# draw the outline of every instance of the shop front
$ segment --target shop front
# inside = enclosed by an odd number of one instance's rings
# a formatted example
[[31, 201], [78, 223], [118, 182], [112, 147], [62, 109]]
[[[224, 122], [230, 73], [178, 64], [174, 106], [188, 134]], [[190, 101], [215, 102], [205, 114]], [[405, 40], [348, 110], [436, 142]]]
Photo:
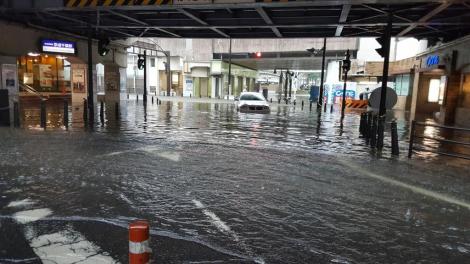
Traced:
[[46, 110], [46, 127], [64, 127], [65, 105], [68, 105], [70, 123], [78, 126], [79, 122], [83, 125], [84, 99], [88, 98], [88, 80], [92, 77], [93, 91], [92, 97], [95, 107], [97, 102], [97, 89], [103, 95], [102, 99], [114, 106], [120, 99], [121, 90], [125, 90], [125, 78], [122, 82], [123, 70], [126, 66], [126, 51], [110, 45], [110, 52], [104, 56], [98, 55], [97, 43], [93, 41], [92, 46], [92, 76], [88, 76], [88, 48], [87, 41], [59, 34], [26, 28], [19, 25], [11, 24], [7, 27], [0, 21], [0, 34], [9, 37], [0, 43], [0, 55], [1, 83], [0, 90], [8, 90], [9, 115], [11, 120], [15, 119], [13, 109], [18, 109], [21, 127], [35, 128], [40, 126], [41, 109]]
[[411, 119], [424, 120], [428, 118], [432, 118], [437, 122], [443, 124], [470, 127], [470, 41], [470, 37], [464, 37], [464, 38], [429, 49], [424, 53], [419, 55], [420, 67], [415, 70], [413, 85], [413, 89]]
[[231, 65], [231, 77], [230, 88], [229, 85], [229, 81], [228, 77], [229, 73], [229, 63], [219, 60], [212, 60], [211, 63], [210, 73], [212, 77], [211, 85], [212, 89], [211, 93], [212, 97], [230, 98], [231, 99], [240, 95], [241, 92], [246, 91], [255, 91], [255, 83], [258, 75], [257, 71], [234, 64]]

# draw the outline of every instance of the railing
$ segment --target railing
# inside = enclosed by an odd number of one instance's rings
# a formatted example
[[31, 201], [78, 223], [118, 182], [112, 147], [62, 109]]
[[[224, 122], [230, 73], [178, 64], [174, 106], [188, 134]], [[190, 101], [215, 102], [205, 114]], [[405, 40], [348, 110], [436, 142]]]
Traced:
[[31, 93], [35, 95], [42, 100], [47, 100], [47, 98], [46, 98], [40, 93], [32, 87], [26, 84], [20, 84], [21, 88], [22, 88], [29, 93]]
[[459, 146], [464, 147], [470, 147], [470, 139], [468, 142], [451, 139], [440, 138], [423, 135], [417, 135], [416, 130], [417, 127], [433, 127], [450, 131], [458, 131], [464, 133], [469, 133], [470, 137], [470, 129], [443, 125], [431, 124], [422, 122], [412, 121], [409, 144], [408, 158], [412, 158], [413, 150], [423, 151], [421, 152], [428, 152], [450, 157], [459, 158], [470, 160], [470, 155], [468, 154], [451, 152], [447, 152], [437, 149], [433, 149], [434, 151], [429, 150], [421, 148], [417, 148], [414, 146], [415, 142], [414, 143], [415, 139], [424, 139], [446, 144]]

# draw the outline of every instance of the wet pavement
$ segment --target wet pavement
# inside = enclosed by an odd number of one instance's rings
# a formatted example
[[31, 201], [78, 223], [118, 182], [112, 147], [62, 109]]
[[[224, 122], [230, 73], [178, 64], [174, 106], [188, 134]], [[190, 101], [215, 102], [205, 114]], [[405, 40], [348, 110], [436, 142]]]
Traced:
[[[393, 113], [398, 120], [401, 157], [391, 158], [389, 132], [382, 153], [373, 152], [358, 135], [359, 112], [348, 112], [343, 125], [339, 121], [338, 109], [320, 114], [304, 108], [274, 104], [270, 114], [238, 114], [234, 105], [221, 101], [187, 100], [163, 98], [162, 105], [151, 104], [150, 99], [146, 109], [134, 100], [123, 102], [119, 120], [114, 119], [114, 106], [110, 106], [102, 122], [97, 115], [95, 127], [83, 128], [80, 105], [72, 106], [70, 128], [57, 127], [60, 122], [60, 105], [50, 107], [50, 116], [57, 116], [45, 132], [38, 128], [33, 114], [23, 129], [0, 128], [0, 263], [12, 263], [21, 260], [26, 263], [104, 263], [127, 262], [127, 224], [134, 219], [149, 219], [152, 230], [152, 261], [160, 263], [470, 263], [470, 175], [467, 163], [421, 153], [412, 161], [404, 157], [407, 150], [408, 123], [404, 114]], [[34, 114], [34, 107], [22, 107], [29, 111]]]

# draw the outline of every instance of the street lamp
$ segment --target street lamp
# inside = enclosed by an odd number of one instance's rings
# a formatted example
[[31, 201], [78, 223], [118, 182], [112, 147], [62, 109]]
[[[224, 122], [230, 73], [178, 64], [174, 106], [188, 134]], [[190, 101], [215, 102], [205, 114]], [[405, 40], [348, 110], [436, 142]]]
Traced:
[[342, 70], [343, 70], [344, 78], [344, 82], [342, 100], [341, 119], [342, 120], [344, 119], [346, 98], [347, 79], [348, 71], [350, 70], [351, 66], [350, 53], [349, 48], [346, 53], [346, 57], [343, 61]]

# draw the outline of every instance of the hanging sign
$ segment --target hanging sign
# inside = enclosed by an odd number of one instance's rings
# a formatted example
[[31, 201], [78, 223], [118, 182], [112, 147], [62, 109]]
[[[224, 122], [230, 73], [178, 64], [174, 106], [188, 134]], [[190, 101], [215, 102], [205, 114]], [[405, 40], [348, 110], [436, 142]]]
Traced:
[[437, 55], [433, 55], [429, 56], [426, 60], [426, 65], [428, 68], [432, 67], [436, 65], [439, 65], [440, 61], [440, 57]]
[[76, 54], [76, 42], [58, 40], [44, 39], [42, 39], [40, 44], [40, 48], [42, 52], [47, 53], [68, 54]]

